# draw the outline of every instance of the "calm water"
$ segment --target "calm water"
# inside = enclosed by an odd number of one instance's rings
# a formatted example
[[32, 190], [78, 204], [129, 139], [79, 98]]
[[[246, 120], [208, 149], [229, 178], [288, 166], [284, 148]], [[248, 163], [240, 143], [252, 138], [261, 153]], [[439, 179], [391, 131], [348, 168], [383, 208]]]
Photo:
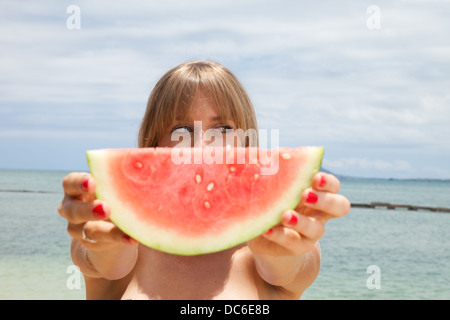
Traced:
[[[345, 218], [328, 222], [326, 233], [321, 241], [322, 255], [321, 271], [317, 280], [303, 295], [303, 299], [450, 299], [450, 236], [447, 230], [450, 226], [450, 214], [419, 211], [372, 209], [353, 209]], [[12, 171], [0, 170], [0, 299], [85, 299], [83, 281], [72, 267], [69, 251], [70, 239], [66, 232], [66, 222], [58, 215], [56, 208], [62, 198], [61, 182], [66, 172], [48, 171]], [[450, 207], [450, 181], [399, 181], [352, 179], [343, 179], [341, 191], [353, 202], [365, 202], [378, 201], [442, 207]]]

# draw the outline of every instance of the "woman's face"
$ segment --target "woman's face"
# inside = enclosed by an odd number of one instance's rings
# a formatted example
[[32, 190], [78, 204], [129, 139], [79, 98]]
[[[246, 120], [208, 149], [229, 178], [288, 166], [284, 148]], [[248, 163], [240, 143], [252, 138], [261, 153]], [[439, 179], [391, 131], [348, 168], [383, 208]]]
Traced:
[[198, 147], [210, 145], [217, 146], [225, 146], [228, 144], [236, 145], [236, 142], [234, 138], [227, 141], [226, 136], [232, 134], [236, 128], [235, 123], [231, 120], [221, 119], [215, 106], [212, 100], [205, 96], [202, 90], [198, 90], [192, 106], [186, 120], [180, 120], [176, 119], [169, 127], [162, 137], [158, 142], [158, 147]]

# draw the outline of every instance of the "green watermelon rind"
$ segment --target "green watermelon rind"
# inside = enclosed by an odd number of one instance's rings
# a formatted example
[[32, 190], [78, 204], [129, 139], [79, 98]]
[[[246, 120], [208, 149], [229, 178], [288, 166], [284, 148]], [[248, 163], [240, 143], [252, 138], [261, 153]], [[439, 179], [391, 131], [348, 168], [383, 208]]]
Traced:
[[96, 197], [107, 202], [111, 209], [110, 220], [124, 232], [146, 246], [172, 254], [183, 255], [197, 255], [222, 251], [246, 242], [260, 235], [280, 223], [282, 214], [287, 210], [296, 208], [300, 201], [302, 192], [311, 185], [314, 174], [320, 171], [324, 151], [324, 147], [302, 147], [308, 149], [309, 159], [306, 165], [301, 167], [294, 182], [284, 191], [284, 196], [280, 198], [263, 214], [250, 220], [237, 223], [220, 234], [212, 232], [195, 238], [146, 224], [142, 223], [136, 216], [130, 214], [126, 204], [119, 200], [115, 190], [110, 187], [112, 183], [109, 179], [107, 168], [103, 166], [103, 160], [108, 154], [108, 149], [86, 151], [89, 168], [96, 182]]

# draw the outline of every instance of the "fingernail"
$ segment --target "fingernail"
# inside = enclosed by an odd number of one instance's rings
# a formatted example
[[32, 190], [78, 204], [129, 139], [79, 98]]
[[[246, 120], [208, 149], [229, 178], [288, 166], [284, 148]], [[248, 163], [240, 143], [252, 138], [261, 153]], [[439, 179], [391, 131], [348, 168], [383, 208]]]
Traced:
[[273, 233], [273, 229], [272, 228], [270, 229], [263, 234], [267, 236], [268, 236], [272, 234]]
[[324, 187], [326, 184], [326, 177], [323, 175], [321, 175], [319, 186], [320, 187]]
[[137, 241], [129, 236], [130, 235], [124, 234], [123, 239], [127, 244], [129, 244], [134, 245], [136, 242]]
[[82, 187], [84, 191], [88, 191], [89, 185], [89, 179], [90, 178], [86, 179], [82, 182]]
[[106, 218], [106, 212], [105, 214], [103, 206], [101, 203], [93, 208], [93, 212], [96, 217], [101, 219]]
[[298, 219], [296, 215], [294, 214], [292, 214], [290, 220], [288, 222], [289, 225], [296, 225], [298, 221]]
[[306, 199], [306, 203], [313, 204], [315, 204], [318, 200], [318, 195], [313, 192], [309, 192]]

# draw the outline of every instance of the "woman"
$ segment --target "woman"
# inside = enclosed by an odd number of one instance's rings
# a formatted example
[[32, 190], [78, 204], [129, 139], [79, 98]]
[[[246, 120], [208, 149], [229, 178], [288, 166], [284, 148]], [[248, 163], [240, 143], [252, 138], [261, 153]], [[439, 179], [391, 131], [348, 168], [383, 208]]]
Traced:
[[[108, 219], [110, 212], [108, 204], [95, 198], [95, 181], [88, 173], [72, 173], [64, 178], [63, 185], [65, 196], [58, 209], [61, 216], [68, 220], [68, 231], [72, 238], [71, 253], [74, 264], [78, 265], [85, 277], [87, 299], [298, 299], [304, 291], [317, 277], [320, 265], [320, 250], [318, 239], [323, 236], [325, 223], [332, 218], [341, 217], [348, 213], [350, 205], [346, 198], [338, 194], [339, 180], [331, 174], [319, 173], [314, 176], [312, 187], [304, 191], [301, 202], [296, 209], [284, 212], [281, 223], [262, 235], [239, 246], [215, 253], [195, 256], [177, 256], [158, 251], [139, 244], [120, 230]], [[216, 130], [225, 136], [232, 129], [257, 130], [256, 118], [251, 102], [238, 80], [229, 70], [215, 62], [188, 62], [174, 68], [165, 74], [157, 83], [150, 96], [139, 134], [139, 147], [174, 146], [180, 142], [173, 136], [189, 134], [192, 147], [211, 143], [201, 134], [193, 134], [195, 122], [200, 121], [203, 130]], [[240, 141], [247, 146], [252, 141]]]

